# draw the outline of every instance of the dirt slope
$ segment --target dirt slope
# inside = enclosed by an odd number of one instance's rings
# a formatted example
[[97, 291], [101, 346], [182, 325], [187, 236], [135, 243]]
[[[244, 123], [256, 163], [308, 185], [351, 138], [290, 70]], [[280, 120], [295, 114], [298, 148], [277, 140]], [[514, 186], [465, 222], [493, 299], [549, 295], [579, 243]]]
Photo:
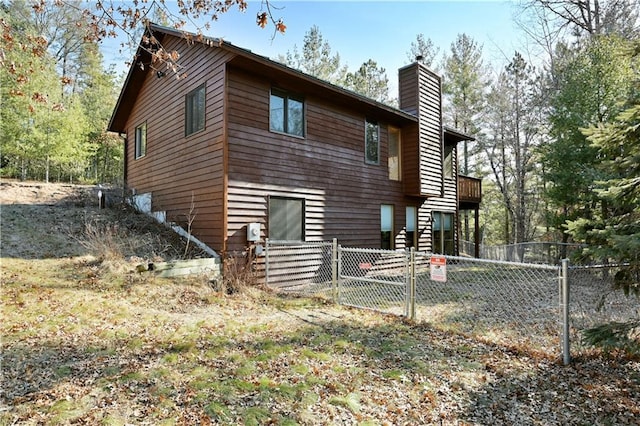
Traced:
[[[134, 212], [124, 204], [116, 191], [94, 186], [33, 182], [1, 181], [0, 185], [1, 257], [32, 259], [61, 258], [88, 255], [98, 255], [111, 244], [120, 245], [125, 256], [158, 261], [189, 257], [203, 257], [203, 253], [192, 247], [185, 256], [184, 241], [168, 229], [144, 215]], [[108, 194], [108, 208], [100, 209], [98, 203], [98, 190]], [[133, 239], [129, 238], [132, 234], [138, 236]]]

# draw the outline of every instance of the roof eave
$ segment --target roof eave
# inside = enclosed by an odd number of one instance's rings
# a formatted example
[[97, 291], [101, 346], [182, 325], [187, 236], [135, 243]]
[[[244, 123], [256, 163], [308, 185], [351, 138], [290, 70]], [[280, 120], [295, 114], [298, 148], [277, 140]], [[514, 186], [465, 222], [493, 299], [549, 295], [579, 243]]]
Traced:
[[[107, 127], [107, 131], [119, 133], [123, 133], [123, 126], [117, 126], [116, 121], [118, 117], [122, 102], [129, 87], [129, 84], [133, 74], [135, 66], [132, 64], [129, 69], [127, 76], [121, 90], [115, 106], [110, 119]], [[141, 52], [139, 47], [136, 56]]]
[[443, 126], [445, 134], [450, 136], [456, 139], [455, 143], [456, 142], [467, 141], [472, 141], [476, 140], [475, 137], [466, 134], [460, 131], [448, 126]]
[[[218, 38], [207, 37], [201, 34], [195, 34], [151, 23], [148, 28], [157, 34], [163, 34], [186, 39], [190, 38], [195, 41], [212, 46], [223, 48], [247, 59], [304, 81], [326, 90], [336, 93], [345, 98], [350, 98], [359, 103], [364, 104], [373, 109], [379, 110], [396, 117], [399, 121], [410, 122], [416, 122], [418, 117], [409, 113], [325, 81], [250, 51]], [[120, 133], [125, 130], [126, 117], [120, 117], [127, 113], [122, 110], [123, 100], [127, 98], [137, 74], [142, 77], [148, 70], [139, 69], [135, 61], [130, 67], [110, 120], [107, 130]], [[135, 58], [139, 58], [148, 53], [139, 45]], [[162, 35], [156, 35], [156, 38], [162, 38]]]
[[148, 70], [147, 66], [143, 69], [137, 66], [139, 60], [144, 56], [150, 54], [144, 49], [140, 43], [130, 66], [127, 76], [121, 90], [117, 101], [108, 125], [107, 130], [113, 132], [121, 133], [126, 130], [123, 125], [126, 123], [126, 117], [121, 117], [121, 114], [128, 115], [128, 111], [125, 113], [122, 112], [122, 108], [123, 100], [127, 98], [127, 94], [132, 90], [132, 85], [135, 80], [134, 77], [139, 76], [140, 86]]

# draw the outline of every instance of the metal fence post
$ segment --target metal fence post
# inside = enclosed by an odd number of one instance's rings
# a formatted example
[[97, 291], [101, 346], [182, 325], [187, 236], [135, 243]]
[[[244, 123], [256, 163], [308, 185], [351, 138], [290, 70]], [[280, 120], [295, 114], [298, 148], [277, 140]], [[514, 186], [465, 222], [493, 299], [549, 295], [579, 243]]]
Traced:
[[332, 274], [332, 295], [334, 303], [337, 303], [338, 289], [338, 247], [337, 238], [332, 239], [332, 254], [331, 258]]
[[406, 253], [405, 260], [405, 316], [411, 320], [415, 319], [415, 288], [416, 282], [415, 269], [415, 249], [412, 247], [409, 252]]
[[416, 261], [415, 248], [411, 246], [410, 253], [410, 314], [410, 319], [415, 321], [416, 311]]
[[269, 246], [269, 238], [266, 238], [265, 241], [265, 284], [268, 288], [269, 284], [269, 251], [270, 253]]
[[405, 317], [411, 320], [411, 252], [405, 251], [404, 263], [405, 287]]
[[341, 280], [342, 270], [342, 247], [336, 243], [336, 283], [334, 299], [335, 303], [340, 304], [340, 300], [341, 296], [340, 291], [340, 287], [342, 284]]
[[570, 287], [568, 273], [569, 259], [562, 259], [562, 312], [563, 336], [562, 340], [563, 346], [563, 361], [564, 365], [568, 365], [571, 361], [570, 352], [569, 320]]

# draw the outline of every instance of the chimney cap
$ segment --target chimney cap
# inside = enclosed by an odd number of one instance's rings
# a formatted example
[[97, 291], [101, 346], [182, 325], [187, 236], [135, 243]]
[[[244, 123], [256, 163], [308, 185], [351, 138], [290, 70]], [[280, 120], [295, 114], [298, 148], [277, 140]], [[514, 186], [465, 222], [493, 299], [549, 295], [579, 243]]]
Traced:
[[416, 55], [415, 60], [417, 62], [419, 62], [423, 60], [424, 59], [423, 55]]

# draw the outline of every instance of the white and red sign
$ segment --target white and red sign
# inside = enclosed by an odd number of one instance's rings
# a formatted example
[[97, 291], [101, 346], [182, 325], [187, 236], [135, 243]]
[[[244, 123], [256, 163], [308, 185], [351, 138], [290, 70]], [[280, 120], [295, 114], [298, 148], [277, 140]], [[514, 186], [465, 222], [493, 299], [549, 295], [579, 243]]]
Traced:
[[446, 258], [443, 256], [432, 255], [430, 259], [430, 274], [431, 280], [442, 282], [447, 282], [446, 271]]

